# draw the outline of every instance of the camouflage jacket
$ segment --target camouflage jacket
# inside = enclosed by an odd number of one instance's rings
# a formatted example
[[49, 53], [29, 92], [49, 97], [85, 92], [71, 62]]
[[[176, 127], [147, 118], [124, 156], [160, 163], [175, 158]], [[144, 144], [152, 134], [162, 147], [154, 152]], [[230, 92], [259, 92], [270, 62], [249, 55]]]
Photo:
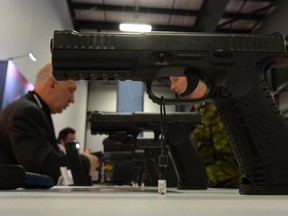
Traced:
[[192, 136], [193, 141], [201, 156], [206, 168], [210, 181], [210, 187], [231, 188], [238, 188], [240, 183], [240, 178], [239, 169], [227, 136], [225, 129], [221, 120], [218, 114], [216, 107], [212, 104], [204, 103], [196, 109], [201, 113], [202, 117], [202, 121], [206, 127], [202, 128], [197, 128], [193, 131]]

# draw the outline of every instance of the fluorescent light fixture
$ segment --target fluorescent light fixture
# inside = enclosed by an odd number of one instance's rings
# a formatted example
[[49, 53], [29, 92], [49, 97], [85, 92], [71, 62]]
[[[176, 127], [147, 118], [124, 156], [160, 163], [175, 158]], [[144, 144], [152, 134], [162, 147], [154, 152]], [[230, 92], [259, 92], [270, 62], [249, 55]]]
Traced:
[[33, 53], [30, 53], [28, 54], [31, 60], [35, 62], [37, 61], [37, 60]]
[[6, 60], [12, 60], [21, 58], [29, 56], [30, 59], [34, 62], [38, 61], [37, 60], [35, 56], [34, 57], [33, 53], [29, 53], [27, 54], [20, 55], [18, 56], [10, 57]]
[[135, 24], [124, 23], [120, 24], [119, 28], [121, 31], [136, 32], [150, 32], [152, 30], [152, 26], [147, 24]]

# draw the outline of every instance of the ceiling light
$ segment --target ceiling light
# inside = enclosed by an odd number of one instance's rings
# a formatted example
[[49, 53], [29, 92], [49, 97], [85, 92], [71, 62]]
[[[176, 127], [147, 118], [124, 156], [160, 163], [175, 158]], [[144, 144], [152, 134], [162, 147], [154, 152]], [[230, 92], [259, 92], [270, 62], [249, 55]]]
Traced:
[[152, 30], [152, 26], [147, 24], [133, 24], [124, 23], [120, 24], [119, 28], [121, 31], [136, 32], [150, 32]]
[[12, 60], [21, 58], [29, 56], [30, 59], [35, 62], [37, 61], [36, 57], [32, 54], [34, 53], [29, 53], [21, 55], [18, 56], [10, 57], [6, 60]]
[[30, 53], [28, 54], [31, 60], [35, 62], [37, 61], [37, 60], [33, 53]]

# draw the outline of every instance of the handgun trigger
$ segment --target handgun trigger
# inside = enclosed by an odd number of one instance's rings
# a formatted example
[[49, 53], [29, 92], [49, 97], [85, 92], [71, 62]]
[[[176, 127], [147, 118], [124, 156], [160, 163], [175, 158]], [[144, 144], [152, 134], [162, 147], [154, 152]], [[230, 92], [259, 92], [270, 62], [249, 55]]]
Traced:
[[187, 79], [187, 87], [183, 93], [179, 94], [180, 97], [184, 97], [189, 95], [195, 90], [198, 85], [200, 79], [199, 76], [193, 73], [189, 73], [185, 72], [185, 75]]

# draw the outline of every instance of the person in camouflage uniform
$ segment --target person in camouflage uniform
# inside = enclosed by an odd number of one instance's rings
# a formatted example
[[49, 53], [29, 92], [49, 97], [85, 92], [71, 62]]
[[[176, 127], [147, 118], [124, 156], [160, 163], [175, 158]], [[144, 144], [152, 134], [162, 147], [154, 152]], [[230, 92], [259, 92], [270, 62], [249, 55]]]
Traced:
[[240, 179], [239, 168], [230, 144], [229, 140], [222, 122], [218, 114], [216, 107], [212, 104], [204, 103], [198, 109], [201, 114], [202, 121], [205, 126], [202, 128], [197, 128], [193, 131], [192, 135], [192, 139], [197, 148], [206, 167], [206, 170], [210, 180], [210, 187], [233, 188], [238, 188], [240, 183]]
[[[233, 152], [226, 132], [217, 110], [213, 104], [207, 103], [202, 103], [192, 107], [191, 111], [197, 111], [201, 113], [202, 122], [205, 126], [202, 128], [196, 128], [192, 134], [192, 140], [198, 150], [205, 165], [210, 182], [209, 187], [222, 188], [238, 188], [240, 184], [240, 177], [239, 168]], [[186, 89], [187, 83], [186, 77], [171, 77], [171, 90], [178, 94], [182, 93]], [[207, 90], [206, 85], [201, 81], [193, 93], [188, 97], [197, 98], [204, 96]]]

